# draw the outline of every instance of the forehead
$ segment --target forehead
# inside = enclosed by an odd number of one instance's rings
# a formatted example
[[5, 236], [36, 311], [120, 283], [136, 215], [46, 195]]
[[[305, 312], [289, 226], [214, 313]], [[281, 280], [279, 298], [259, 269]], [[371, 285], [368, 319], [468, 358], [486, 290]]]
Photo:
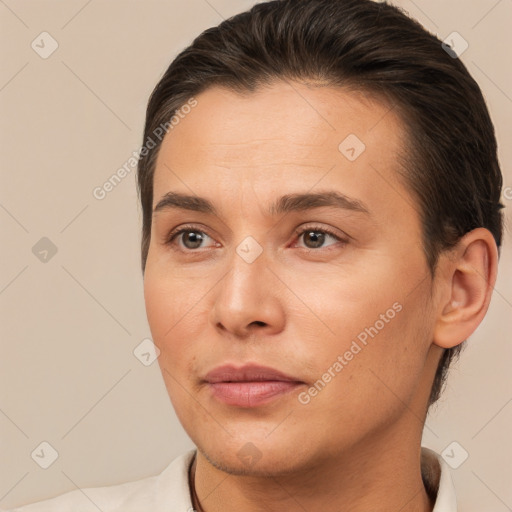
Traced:
[[371, 196], [377, 192], [383, 198], [393, 200], [394, 195], [406, 193], [397, 176], [398, 155], [401, 151], [404, 131], [402, 121], [388, 103], [364, 93], [341, 88], [278, 81], [269, 86], [260, 87], [255, 91], [242, 94], [220, 87], [211, 87], [196, 97], [197, 103], [165, 137], [159, 152], [155, 169], [153, 207], [169, 188], [204, 196], [224, 192], [228, 184], [233, 200], [237, 190], [241, 191], [244, 183], [250, 183], [255, 191], [295, 192], [312, 187], [321, 180], [321, 185], [341, 187], [344, 193]]
[[[282, 139], [301, 145], [320, 145], [331, 137], [335, 142], [346, 132], [357, 133], [372, 140], [384, 129], [391, 128], [395, 132], [402, 123], [385, 100], [364, 92], [334, 87], [302, 84], [295, 82], [276, 81], [271, 85], [261, 86], [253, 92], [238, 93], [220, 86], [212, 86], [196, 97], [197, 105], [188, 114], [180, 116], [179, 125], [172, 128], [165, 140], [173, 139], [175, 145], [199, 134], [202, 138], [196, 141], [200, 149], [209, 144], [241, 145], [245, 142], [255, 144], [265, 140], [268, 149], [272, 149], [272, 140]], [[237, 147], [222, 149], [228, 155], [238, 156]], [[371, 132], [385, 117], [386, 121], [379, 131]]]

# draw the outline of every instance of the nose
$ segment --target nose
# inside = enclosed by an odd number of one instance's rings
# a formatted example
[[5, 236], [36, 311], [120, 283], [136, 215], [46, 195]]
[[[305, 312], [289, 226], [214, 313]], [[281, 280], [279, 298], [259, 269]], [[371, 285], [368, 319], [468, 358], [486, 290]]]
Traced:
[[210, 317], [211, 322], [217, 329], [241, 339], [248, 338], [256, 334], [262, 336], [275, 334], [283, 330], [285, 322], [285, 310], [282, 301], [284, 296], [281, 283], [269, 266], [269, 262], [264, 251], [256, 260], [250, 263], [246, 261], [235, 252], [229, 263], [229, 270], [215, 288], [214, 302]]

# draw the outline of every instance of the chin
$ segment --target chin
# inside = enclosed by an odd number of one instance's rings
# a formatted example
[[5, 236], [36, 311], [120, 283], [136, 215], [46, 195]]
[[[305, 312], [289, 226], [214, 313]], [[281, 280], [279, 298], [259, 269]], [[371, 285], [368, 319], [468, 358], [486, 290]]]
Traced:
[[280, 476], [292, 473], [299, 469], [303, 469], [307, 462], [308, 456], [306, 452], [307, 448], [303, 444], [300, 451], [298, 447], [299, 443], [294, 441], [291, 437], [286, 440], [280, 438], [276, 435], [274, 439], [261, 439], [254, 437], [254, 441], [250, 441], [250, 436], [234, 437], [229, 439], [222, 439], [223, 444], [214, 441], [205, 444], [192, 439], [200, 452], [212, 466], [226, 473], [234, 475], [272, 477]]
[[205, 451], [199, 448], [198, 449], [207, 460], [211, 464], [216, 468], [228, 474], [242, 476], [275, 477], [293, 472], [294, 468], [289, 463], [288, 457], [284, 454], [280, 457], [275, 454], [265, 457], [262, 454], [259, 460], [257, 455], [252, 459], [247, 455], [241, 460], [238, 453], [228, 453], [224, 452], [219, 454], [214, 451]]

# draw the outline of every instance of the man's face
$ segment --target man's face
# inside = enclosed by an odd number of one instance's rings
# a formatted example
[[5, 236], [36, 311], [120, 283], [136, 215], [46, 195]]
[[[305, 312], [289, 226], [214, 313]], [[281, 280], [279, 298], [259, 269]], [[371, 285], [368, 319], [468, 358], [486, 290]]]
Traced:
[[[216, 213], [168, 206], [160, 208], [154, 215], [144, 283], [147, 314], [154, 341], [161, 351], [159, 362], [170, 397], [180, 421], [193, 441], [214, 465], [236, 473], [273, 474], [316, 465], [376, 439], [394, 441], [407, 434], [421, 435], [422, 417], [437, 359], [432, 356], [433, 313], [430, 307], [432, 284], [421, 243], [421, 225], [415, 201], [399, 180], [397, 155], [403, 147], [402, 125], [392, 109], [376, 101], [339, 89], [280, 82], [244, 96], [219, 88], [210, 88], [197, 97], [198, 105], [165, 137], [155, 166], [153, 208], [170, 192], [203, 198], [210, 202]], [[218, 383], [206, 375], [225, 364], [236, 370], [247, 365], [267, 366], [292, 378], [285, 382], [267, 374], [233, 377], [251, 382], [231, 382], [228, 374], [217, 375]], [[348, 199], [332, 205], [279, 199], [298, 194], [337, 194]], [[167, 242], [173, 232], [188, 229]]]

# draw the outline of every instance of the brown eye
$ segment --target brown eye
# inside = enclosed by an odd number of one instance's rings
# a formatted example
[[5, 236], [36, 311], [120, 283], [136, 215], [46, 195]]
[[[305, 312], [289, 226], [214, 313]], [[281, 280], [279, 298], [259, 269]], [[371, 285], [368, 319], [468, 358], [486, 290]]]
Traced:
[[199, 249], [209, 247], [203, 243], [210, 239], [210, 246], [214, 246], [215, 242], [208, 234], [203, 231], [190, 227], [182, 227], [184, 228], [172, 232], [167, 238], [166, 245], [173, 246], [178, 250], [185, 251], [193, 251]]
[[318, 248], [322, 246], [325, 240], [325, 234], [321, 232], [309, 230], [303, 233], [304, 237], [304, 241], [305, 245], [309, 248]]
[[189, 230], [181, 232], [181, 240], [184, 246], [188, 249], [196, 249], [200, 247], [204, 239], [204, 233], [197, 231], [192, 231]]
[[[326, 248], [338, 242], [348, 242], [336, 234], [325, 228], [315, 227], [308, 227], [297, 232], [298, 238], [303, 238], [303, 242], [306, 249], [319, 249]], [[335, 241], [326, 245], [324, 244], [329, 238]]]

